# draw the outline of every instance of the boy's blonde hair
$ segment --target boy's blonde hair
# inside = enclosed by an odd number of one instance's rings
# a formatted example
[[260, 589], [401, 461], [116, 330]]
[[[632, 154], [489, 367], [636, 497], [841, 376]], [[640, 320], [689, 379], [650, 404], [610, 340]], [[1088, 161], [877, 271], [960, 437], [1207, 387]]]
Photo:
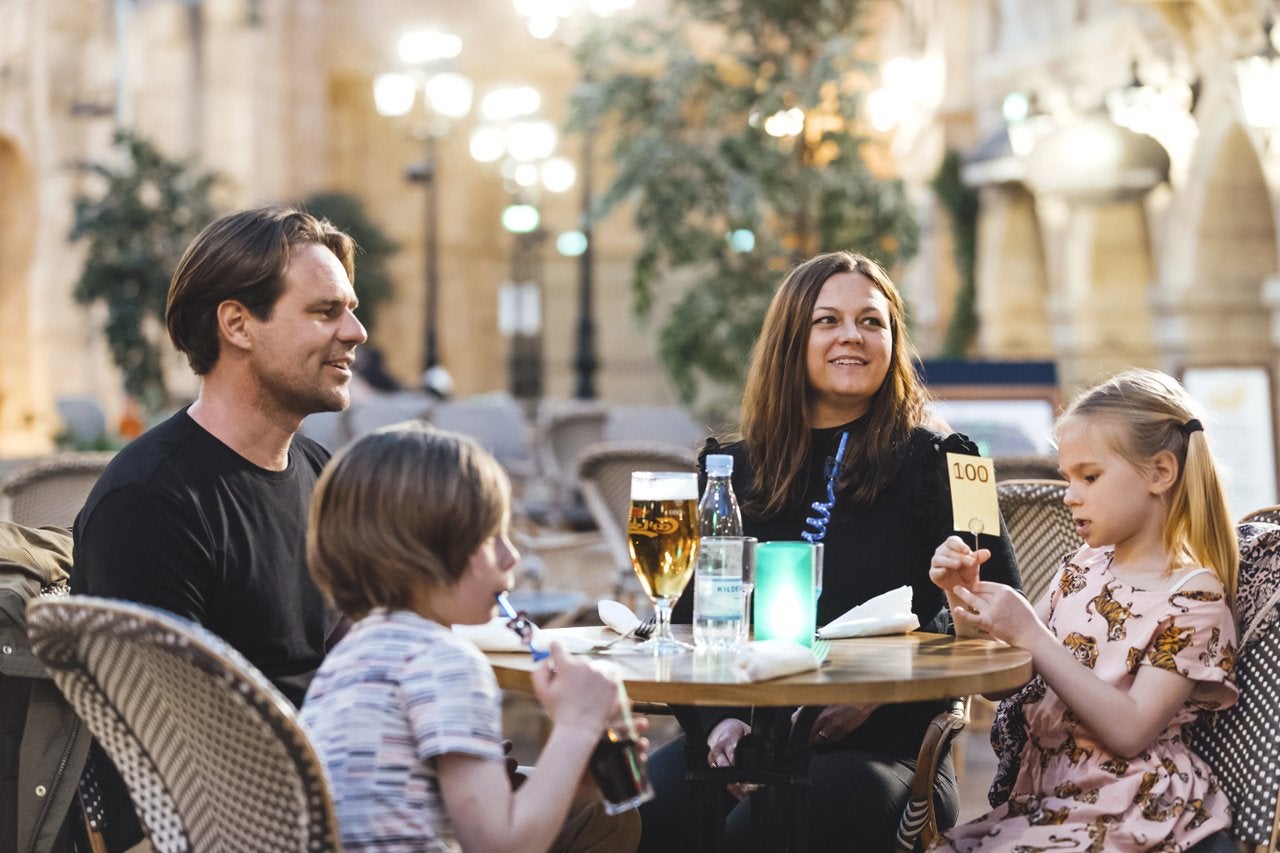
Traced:
[[473, 440], [416, 422], [388, 426], [362, 437], [335, 455], [323, 471], [311, 501], [307, 537], [307, 556], [311, 574], [319, 589], [345, 614], [357, 620], [376, 607], [404, 610], [424, 583], [434, 587], [450, 587], [462, 577], [473, 554], [489, 538], [501, 532], [507, 517], [510, 497], [509, 479], [497, 461]]
[[1239, 556], [1235, 524], [1230, 514], [1220, 474], [1205, 433], [1200, 405], [1176, 380], [1157, 370], [1135, 369], [1122, 372], [1103, 383], [1080, 394], [1058, 421], [1058, 428], [1069, 419], [1078, 417], [1099, 418], [1114, 428], [1106, 432], [1115, 439], [1114, 451], [1139, 470], [1147, 470], [1157, 452], [1170, 451], [1178, 462], [1178, 478], [1166, 497], [1167, 515], [1163, 531], [1163, 545], [1169, 554], [1187, 558], [1216, 572], [1231, 601], [1235, 601]]

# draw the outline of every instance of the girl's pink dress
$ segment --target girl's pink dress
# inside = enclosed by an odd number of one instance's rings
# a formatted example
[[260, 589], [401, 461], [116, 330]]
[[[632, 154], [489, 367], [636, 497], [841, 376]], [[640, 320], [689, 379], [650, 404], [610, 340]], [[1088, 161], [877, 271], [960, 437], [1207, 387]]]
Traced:
[[1197, 682], [1190, 697], [1165, 730], [1146, 751], [1128, 761], [1109, 752], [1047, 685], [1041, 697], [1031, 696], [1024, 707], [1028, 736], [1009, 801], [977, 820], [945, 832], [936, 849], [961, 851], [1180, 851], [1229, 824], [1229, 806], [1208, 766], [1185, 745], [1180, 730], [1203, 710], [1227, 707], [1235, 702], [1236, 627], [1229, 608], [1220, 592], [1147, 591], [1126, 585], [1110, 574], [1112, 551], [1085, 547], [1065, 563], [1056, 587], [1051, 591], [1050, 630], [1105, 682], [1128, 689], [1140, 667], [1153, 666], [1176, 671]]

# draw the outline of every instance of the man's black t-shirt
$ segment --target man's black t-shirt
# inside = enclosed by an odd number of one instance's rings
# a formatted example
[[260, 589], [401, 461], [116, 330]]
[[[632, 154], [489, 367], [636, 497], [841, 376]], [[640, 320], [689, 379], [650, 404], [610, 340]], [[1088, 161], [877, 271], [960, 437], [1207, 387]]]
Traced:
[[311, 678], [324, 657], [327, 636], [339, 619], [310, 579], [305, 558], [305, 535], [310, 497], [329, 452], [300, 434], [292, 439], [286, 471], [274, 472], [253, 465], [201, 427], [183, 410], [134, 441], [119, 453], [96, 484], [75, 522], [73, 592], [134, 601], [163, 608], [202, 624], [241, 652], [295, 705], [300, 705]]

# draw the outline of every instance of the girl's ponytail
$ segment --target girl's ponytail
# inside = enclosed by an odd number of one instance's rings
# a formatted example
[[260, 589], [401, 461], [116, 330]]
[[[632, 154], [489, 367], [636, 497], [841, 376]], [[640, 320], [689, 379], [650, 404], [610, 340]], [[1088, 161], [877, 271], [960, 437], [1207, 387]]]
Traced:
[[1215, 569], [1233, 607], [1237, 582], [1239, 555], [1235, 524], [1228, 507], [1222, 482], [1206, 436], [1202, 429], [1193, 429], [1186, 435], [1186, 450], [1182, 474], [1171, 492], [1168, 519], [1164, 535], [1165, 546], [1173, 554], [1185, 549], [1196, 563]]

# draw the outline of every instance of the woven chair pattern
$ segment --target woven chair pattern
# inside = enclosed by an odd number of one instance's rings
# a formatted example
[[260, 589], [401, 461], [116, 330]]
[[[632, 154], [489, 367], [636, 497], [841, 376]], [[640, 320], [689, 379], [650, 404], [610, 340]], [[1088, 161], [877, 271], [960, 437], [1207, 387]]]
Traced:
[[27, 616], [34, 651], [121, 772], [150, 841], [157, 851], [339, 851], [336, 819], [322, 766], [298, 722], [295, 710], [251, 664], [217, 637], [186, 620], [141, 606], [80, 596], [33, 601]]
[[1241, 693], [1237, 705], [1206, 716], [1184, 730], [1190, 746], [1212, 766], [1233, 808], [1232, 838], [1262, 850], [1275, 850], [1280, 837], [1280, 620], [1276, 614], [1280, 603], [1280, 528], [1272, 524], [1244, 523], [1238, 526], [1241, 549], [1237, 611], [1242, 641], [1237, 663], [1237, 684]]
[[113, 456], [112, 451], [60, 454], [26, 464], [11, 472], [0, 485], [0, 518], [33, 527], [52, 526], [70, 528], [97, 480]]
[[696, 472], [697, 458], [695, 452], [679, 445], [649, 442], [618, 442], [600, 442], [585, 449], [578, 459], [578, 483], [584, 500], [614, 557], [619, 594], [629, 588], [634, 580], [627, 540], [627, 520], [629, 515], [631, 474], [635, 471], [679, 471]]
[[1275, 524], [1280, 524], [1280, 506], [1273, 505], [1261, 508], [1253, 511], [1247, 514], [1241, 519], [1241, 523], [1257, 522]]
[[1055, 480], [1009, 480], [997, 483], [997, 494], [1000, 511], [1008, 529], [1021, 575], [1024, 593], [1033, 604], [1038, 602], [1054, 578], [1064, 556], [1075, 551], [1084, 544], [1075, 532], [1071, 512], [1062, 501], [1068, 484]]

